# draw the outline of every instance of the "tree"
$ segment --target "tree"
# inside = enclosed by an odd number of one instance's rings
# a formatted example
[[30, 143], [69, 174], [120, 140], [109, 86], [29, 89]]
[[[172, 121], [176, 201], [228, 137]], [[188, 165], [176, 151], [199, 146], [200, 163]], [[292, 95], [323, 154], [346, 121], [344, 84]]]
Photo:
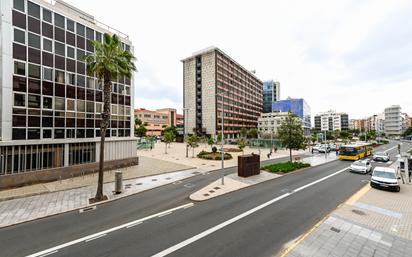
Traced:
[[139, 126], [142, 125], [142, 120], [138, 118], [136, 118], [135, 121], [135, 126]]
[[240, 134], [242, 138], [246, 138], [248, 134], [248, 129], [244, 127], [242, 127], [240, 131]]
[[238, 142], [238, 147], [241, 151], [242, 149], [242, 155], [244, 155], [244, 148], [247, 146], [248, 142], [243, 138], [241, 138]]
[[196, 135], [192, 135], [188, 137], [187, 143], [192, 149], [192, 159], [194, 156], [194, 149], [199, 146], [198, 143], [198, 137]]
[[402, 134], [402, 137], [406, 137], [410, 135], [412, 135], [412, 127], [409, 127], [409, 128], [405, 130]]
[[222, 140], [222, 134], [219, 133], [217, 136], [217, 138], [216, 143], [220, 143]]
[[163, 125], [165, 126], [163, 132], [163, 133], [170, 132], [174, 135], [176, 136], [177, 135], [177, 131], [175, 126], [167, 126]]
[[303, 132], [303, 127], [301, 122], [296, 115], [289, 112], [288, 116], [282, 121], [281, 125], [278, 130], [278, 135], [281, 142], [283, 146], [290, 150], [290, 160], [292, 163], [292, 150], [298, 150], [306, 148], [305, 139]]
[[140, 137], [141, 137], [145, 136], [147, 131], [146, 127], [142, 124], [136, 128], [135, 129], [135, 136]]
[[251, 138], [257, 138], [258, 132], [256, 128], [252, 128], [248, 130], [247, 135]]
[[340, 131], [339, 137], [342, 139], [346, 139], [350, 136], [349, 135], [348, 131]]
[[172, 132], [169, 131], [169, 132], [164, 133], [164, 140], [163, 138], [165, 145], [165, 154], [167, 154], [167, 149], [168, 143], [169, 145], [172, 141], [173, 143], [174, 138], [174, 134], [173, 136]]
[[89, 54], [84, 57], [87, 64], [87, 74], [97, 76], [98, 82], [103, 84], [103, 99], [104, 101], [100, 132], [101, 136], [100, 145], [98, 183], [96, 195], [93, 201], [100, 201], [105, 199], [103, 192], [103, 178], [104, 174], [103, 170], [104, 166], [104, 151], [106, 133], [110, 120], [110, 111], [111, 97], [112, 81], [116, 81], [120, 78], [124, 77], [131, 78], [132, 74], [136, 69], [134, 62], [135, 58], [131, 52], [127, 50], [123, 50], [121, 42], [116, 34], [110, 35], [105, 33], [103, 37], [103, 42], [97, 41], [92, 41], [95, 51], [93, 54]]
[[207, 142], [208, 145], [212, 148], [215, 143], [215, 140], [211, 137], [210, 137]]

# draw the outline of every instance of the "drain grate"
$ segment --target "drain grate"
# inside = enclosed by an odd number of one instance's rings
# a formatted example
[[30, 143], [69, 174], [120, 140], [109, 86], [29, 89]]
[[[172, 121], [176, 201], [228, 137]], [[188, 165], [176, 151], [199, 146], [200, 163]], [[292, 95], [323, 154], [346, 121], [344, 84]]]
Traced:
[[341, 231], [340, 229], [333, 227], [332, 226], [330, 230], [335, 232], [338, 233]]
[[210, 190], [209, 193], [214, 193], [215, 191], [214, 190]]
[[203, 194], [203, 196], [207, 197], [208, 196], [210, 195], [208, 194]]
[[216, 190], [220, 189], [220, 187], [214, 187], [215, 191]]
[[137, 183], [134, 185], [142, 185], [144, 183]]
[[352, 209], [352, 212], [358, 215], [364, 216], [365, 214], [366, 216], [366, 213], [360, 210]]

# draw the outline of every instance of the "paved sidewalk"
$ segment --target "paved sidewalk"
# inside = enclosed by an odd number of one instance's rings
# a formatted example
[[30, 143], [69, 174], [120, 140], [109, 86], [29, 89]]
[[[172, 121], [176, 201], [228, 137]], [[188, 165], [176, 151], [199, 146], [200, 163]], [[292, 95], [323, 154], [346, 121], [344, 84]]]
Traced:
[[[54, 192], [84, 187], [94, 185], [97, 183], [97, 173], [91, 174], [53, 182], [38, 184], [0, 191], [0, 201], [13, 199], [30, 196]], [[139, 157], [139, 165], [120, 169], [123, 173], [123, 179], [129, 179], [155, 175], [171, 172], [194, 168], [190, 166], [172, 162], [141, 156], [143, 157]], [[114, 181], [114, 171], [106, 171], [104, 175], [104, 182], [106, 183]]]
[[[44, 217], [74, 210], [89, 206], [88, 199], [94, 196], [96, 191], [96, 186], [87, 186], [79, 188], [55, 192], [0, 202], [0, 228]], [[127, 180], [123, 181], [124, 188], [124, 192], [118, 195], [113, 194], [114, 186], [113, 182], [104, 184], [104, 193], [112, 200], [120, 198], [134, 194], [191, 177], [203, 172], [205, 172], [197, 169], [191, 169], [182, 171], [174, 172], [153, 176]]]
[[[412, 185], [401, 184], [401, 191], [397, 193], [374, 189], [367, 185], [347, 201], [330, 214], [324, 222], [321, 222], [308, 233], [304, 235], [281, 255], [293, 257], [302, 256], [359, 256], [364, 257], [373, 256], [377, 257], [390, 256], [412, 256]], [[398, 165], [395, 162], [393, 166]]]

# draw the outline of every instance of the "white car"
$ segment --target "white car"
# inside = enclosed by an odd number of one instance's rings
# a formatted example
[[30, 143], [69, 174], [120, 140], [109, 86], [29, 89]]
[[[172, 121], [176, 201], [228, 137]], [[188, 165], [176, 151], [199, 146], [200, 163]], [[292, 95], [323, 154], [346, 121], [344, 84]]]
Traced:
[[370, 183], [371, 187], [376, 188], [378, 188], [390, 190], [398, 192], [400, 191], [400, 187], [395, 169], [386, 167], [375, 167], [372, 174], [371, 175], [371, 179]]
[[390, 158], [388, 154], [384, 152], [376, 152], [375, 154], [374, 152], [373, 159], [375, 161], [380, 161], [387, 162], [391, 159]]
[[369, 160], [359, 160], [354, 162], [350, 165], [349, 170], [352, 172], [354, 172], [366, 174], [370, 172], [372, 170], [372, 166]]

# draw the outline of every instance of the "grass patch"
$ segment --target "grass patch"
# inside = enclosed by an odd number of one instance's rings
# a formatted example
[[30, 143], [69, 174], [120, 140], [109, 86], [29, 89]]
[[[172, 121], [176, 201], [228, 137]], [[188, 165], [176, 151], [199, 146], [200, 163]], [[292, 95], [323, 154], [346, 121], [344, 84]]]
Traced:
[[310, 164], [306, 163], [298, 162], [286, 162], [282, 163], [277, 163], [266, 166], [263, 167], [263, 171], [264, 170], [275, 173], [286, 173], [299, 169], [303, 168], [310, 167]]
[[[221, 160], [221, 153], [219, 152], [210, 152], [202, 151], [196, 156], [199, 158], [207, 160]], [[224, 153], [224, 160], [229, 160], [233, 158], [231, 154], [227, 153]]]

